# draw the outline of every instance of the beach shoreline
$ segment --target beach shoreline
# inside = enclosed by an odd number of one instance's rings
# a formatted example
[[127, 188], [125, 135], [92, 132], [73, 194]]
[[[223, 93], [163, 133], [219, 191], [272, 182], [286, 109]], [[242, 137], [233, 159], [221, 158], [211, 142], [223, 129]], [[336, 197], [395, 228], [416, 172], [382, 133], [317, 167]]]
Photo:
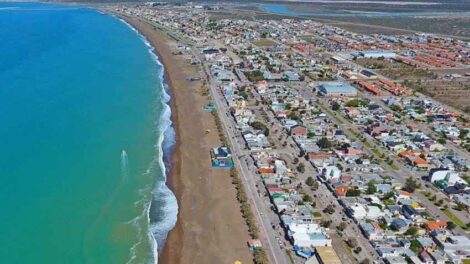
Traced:
[[152, 46], [159, 60], [164, 65], [164, 77], [169, 87], [171, 98], [170, 105], [172, 112], [171, 118], [176, 134], [175, 138], [176, 142], [172, 150], [170, 172], [167, 178], [167, 184], [177, 198], [179, 209], [176, 225], [168, 234], [163, 250], [159, 254], [159, 263], [232, 263], [239, 259], [244, 263], [252, 263], [252, 256], [245, 243], [249, 239], [247, 228], [241, 215], [235, 189], [226, 170], [215, 170], [210, 167], [209, 148], [221, 145], [217, 133], [206, 134], [206, 130], [216, 131], [215, 123], [211, 114], [203, 111], [201, 107], [209, 102], [208, 98], [197, 93], [197, 89], [202, 86], [202, 82], [189, 82], [187, 79], [198, 74], [196, 66], [190, 65], [187, 61], [187, 57], [174, 54], [178, 44], [152, 25], [138, 18], [114, 14], [125, 21], [143, 35]]
[[[164, 76], [163, 82], [166, 82], [169, 88], [170, 95], [171, 99], [168, 103], [171, 109], [171, 115], [172, 125], [175, 130], [175, 142], [170, 153], [166, 153], [163, 155], [171, 155], [170, 159], [170, 168], [166, 183], [169, 188], [176, 196], [178, 201], [179, 186], [181, 186], [181, 182], [178, 182], [181, 169], [181, 165], [180, 158], [181, 154], [180, 149], [180, 138], [177, 106], [174, 98], [173, 79], [169, 77], [167, 56], [156, 47], [163, 44], [159, 42], [165, 42], [162, 36], [156, 34], [160, 32], [155, 31], [155, 34], [151, 34], [142, 28], [144, 22], [139, 19], [129, 17], [118, 14], [115, 14], [135, 29], [147, 39], [154, 49], [153, 51], [163, 66]], [[178, 217], [176, 224], [173, 228], [167, 235], [165, 243], [171, 238], [172, 244], [181, 245], [182, 230], [178, 215]], [[173, 251], [170, 253], [167, 247], [163, 246], [163, 252], [159, 252], [159, 259], [158, 263], [173, 263], [175, 256], [178, 256], [180, 252]]]

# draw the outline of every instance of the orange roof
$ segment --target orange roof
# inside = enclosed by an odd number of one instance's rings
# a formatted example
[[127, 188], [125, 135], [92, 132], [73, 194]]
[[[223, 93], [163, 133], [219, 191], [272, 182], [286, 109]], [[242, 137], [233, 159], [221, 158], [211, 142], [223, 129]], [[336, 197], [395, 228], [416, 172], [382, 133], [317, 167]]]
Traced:
[[378, 222], [376, 221], [374, 222], [371, 223], [371, 224], [375, 229], [379, 230], [383, 230], [380, 226]]
[[400, 190], [399, 193], [399, 195], [404, 196], [411, 196], [411, 193], [403, 190]]
[[327, 159], [331, 156], [328, 153], [324, 152], [321, 152], [317, 153], [308, 153], [308, 156], [309, 160], [313, 160], [320, 159], [320, 160], [324, 159]]
[[414, 160], [414, 164], [419, 165], [423, 165], [427, 164], [427, 161], [426, 160], [419, 157], [418, 157]]
[[339, 186], [337, 187], [336, 187], [335, 191], [338, 196], [345, 196], [347, 191], [355, 188], [352, 186]]
[[446, 228], [447, 224], [447, 222], [442, 220], [437, 220], [433, 221], [428, 221], [427, 224], [427, 228], [431, 231], [442, 229]]
[[345, 71], [342, 73], [344, 77], [345, 76], [347, 78], [351, 78], [352, 77], [352, 73], [349, 71]]
[[362, 153], [362, 151], [357, 149], [352, 148], [348, 148], [346, 151], [347, 154], [354, 155], [358, 155]]
[[401, 157], [413, 156], [415, 155], [414, 152], [410, 151], [404, 151], [402, 152], [401, 152], [397, 155]]
[[274, 173], [274, 168], [261, 168], [258, 170], [260, 174]]

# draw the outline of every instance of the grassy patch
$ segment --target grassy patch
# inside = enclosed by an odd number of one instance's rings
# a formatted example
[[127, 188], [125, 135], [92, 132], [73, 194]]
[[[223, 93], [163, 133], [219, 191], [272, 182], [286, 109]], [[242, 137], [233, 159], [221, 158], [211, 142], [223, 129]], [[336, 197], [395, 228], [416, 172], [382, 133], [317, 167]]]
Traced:
[[286, 252], [289, 258], [291, 264], [295, 264], [294, 256], [293, 255], [291, 251], [291, 250], [286, 249]]
[[261, 38], [261, 39], [253, 41], [252, 40], [252, 44], [253, 44], [260, 47], [266, 47], [274, 45], [276, 42], [270, 39], [266, 38]]
[[397, 171], [399, 169], [395, 164], [391, 164], [390, 166], [393, 170]]
[[329, 109], [325, 107], [321, 107], [329, 116], [333, 118], [340, 124], [344, 124], [344, 121], [333, 112]]
[[313, 217], [318, 218], [322, 217], [321, 213], [319, 212], [313, 211], [315, 212], [312, 212]]
[[446, 216], [450, 218], [452, 222], [453, 222], [457, 225], [463, 228], [464, 226], [465, 228], [465, 223], [463, 223], [463, 221], [455, 215], [448, 209], [447, 209], [443, 211]]
[[[366, 147], [371, 148], [372, 148], [372, 146], [369, 141], [365, 140], [367, 141], [363, 141], [363, 143]], [[378, 151], [374, 148], [371, 150], [377, 155], [379, 155]]]
[[428, 196], [428, 193], [424, 190], [419, 190], [419, 193], [426, 197]]

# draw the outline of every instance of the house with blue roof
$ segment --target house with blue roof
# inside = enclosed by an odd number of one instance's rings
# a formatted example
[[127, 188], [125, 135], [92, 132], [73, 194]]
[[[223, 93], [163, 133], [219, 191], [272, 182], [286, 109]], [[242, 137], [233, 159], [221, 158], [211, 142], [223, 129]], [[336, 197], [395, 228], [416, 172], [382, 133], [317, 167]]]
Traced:
[[332, 97], [352, 97], [357, 96], [357, 89], [349, 84], [345, 82], [324, 82], [319, 85], [319, 90], [322, 95]]
[[211, 156], [212, 163], [212, 167], [219, 168], [232, 168], [233, 166], [232, 154], [229, 148], [222, 146], [217, 148], [212, 148], [210, 152]]

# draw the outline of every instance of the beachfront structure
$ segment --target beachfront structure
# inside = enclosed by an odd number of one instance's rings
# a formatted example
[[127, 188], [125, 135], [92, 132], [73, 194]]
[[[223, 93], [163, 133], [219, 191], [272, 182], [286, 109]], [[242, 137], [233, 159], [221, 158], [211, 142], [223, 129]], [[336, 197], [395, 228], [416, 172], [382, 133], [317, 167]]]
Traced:
[[365, 58], [395, 58], [396, 54], [396, 53], [392, 51], [382, 50], [369, 50], [365, 51], [361, 51], [360, 50], [359, 55]]
[[233, 162], [231, 152], [229, 148], [223, 146], [216, 148], [212, 148], [210, 152], [211, 156], [212, 163], [212, 167], [219, 168], [232, 168], [233, 166]]
[[206, 112], [210, 112], [216, 109], [216, 107], [213, 103], [209, 103], [207, 104], [203, 107], [203, 110]]
[[351, 97], [357, 96], [357, 89], [347, 83], [343, 82], [325, 82], [319, 85], [319, 87], [320, 93], [325, 96], [336, 97], [340, 96]]

